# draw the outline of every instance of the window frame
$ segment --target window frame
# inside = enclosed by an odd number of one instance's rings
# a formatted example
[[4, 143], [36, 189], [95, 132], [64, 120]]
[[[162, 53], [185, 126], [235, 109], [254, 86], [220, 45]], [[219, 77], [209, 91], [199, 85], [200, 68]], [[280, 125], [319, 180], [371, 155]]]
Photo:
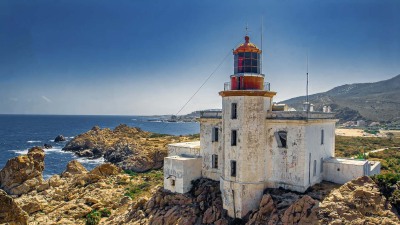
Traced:
[[212, 142], [218, 142], [219, 140], [219, 128], [217, 127], [212, 127]]
[[324, 133], [324, 129], [321, 129], [321, 145], [324, 145], [324, 135], [325, 137]]
[[231, 146], [237, 146], [238, 138], [238, 134], [237, 130], [231, 130]]
[[218, 169], [218, 155], [216, 154], [212, 154], [212, 168], [214, 169]]
[[236, 160], [232, 160], [230, 161], [231, 171], [231, 177], [236, 177], [237, 175], [237, 164]]
[[237, 119], [237, 103], [231, 103], [231, 119]]

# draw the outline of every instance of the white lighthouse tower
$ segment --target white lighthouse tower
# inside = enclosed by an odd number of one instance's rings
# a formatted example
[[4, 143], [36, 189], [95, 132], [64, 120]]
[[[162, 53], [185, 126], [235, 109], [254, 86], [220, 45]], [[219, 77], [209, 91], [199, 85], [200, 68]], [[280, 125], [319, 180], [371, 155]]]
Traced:
[[219, 93], [222, 98], [222, 130], [224, 131], [223, 160], [224, 161], [220, 179], [221, 190], [224, 197], [223, 200], [224, 207], [230, 216], [240, 218], [244, 216], [248, 211], [248, 209], [253, 209], [262, 197], [266, 175], [264, 166], [266, 161], [263, 144], [266, 143], [266, 138], [265, 123], [267, 112], [272, 106], [272, 97], [277, 93], [269, 91], [269, 85], [264, 82], [264, 74], [261, 74], [260, 68], [261, 60], [261, 50], [249, 41], [249, 37], [245, 36], [245, 43], [242, 44], [233, 51], [234, 57], [234, 73], [230, 78], [230, 84], [225, 85], [225, 90]]

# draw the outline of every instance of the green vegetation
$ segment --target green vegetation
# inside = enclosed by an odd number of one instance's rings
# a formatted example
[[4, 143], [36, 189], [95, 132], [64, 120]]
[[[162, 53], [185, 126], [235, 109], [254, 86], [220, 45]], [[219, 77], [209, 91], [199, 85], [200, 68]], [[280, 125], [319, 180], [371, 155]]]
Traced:
[[382, 148], [391, 147], [396, 147], [400, 146], [400, 138], [394, 138], [390, 140], [386, 138], [376, 137], [356, 137], [340, 136], [336, 136], [336, 146], [335, 153], [337, 157], [350, 157], [361, 154], [365, 152]]
[[383, 151], [371, 153], [369, 155], [369, 159], [373, 161], [380, 161], [381, 163], [381, 167], [382, 173], [400, 173], [400, 150], [395, 148], [393, 149], [388, 149]]
[[86, 225], [96, 225], [100, 222], [101, 218], [101, 213], [99, 211], [95, 210], [91, 211], [88, 215], [87, 213], [86, 220]]
[[124, 170], [124, 172], [132, 177], [133, 177], [138, 175], [139, 174], [135, 172], [130, 170]]
[[197, 134], [193, 134], [187, 135], [189, 138], [194, 139], [199, 139], [200, 138], [200, 134], [199, 133]]
[[109, 217], [111, 215], [111, 211], [109, 209], [105, 208], [102, 209], [98, 211], [97, 210], [93, 210], [88, 214], [86, 216], [86, 225], [95, 225], [99, 224], [100, 221], [102, 217]]
[[148, 193], [148, 192], [151, 188], [162, 184], [163, 180], [163, 171], [161, 170], [150, 170], [150, 171], [142, 173], [136, 173], [132, 172], [138, 180], [139, 183], [130, 184], [126, 189], [125, 196], [128, 196], [133, 199], [139, 196], [140, 195]]
[[371, 130], [365, 129], [364, 132], [367, 133], [375, 135], [381, 132], [378, 130]]
[[147, 182], [142, 182], [144, 183], [135, 184], [131, 184], [128, 188], [127, 186], [126, 191], [124, 195], [129, 197], [133, 199], [138, 195], [142, 193], [144, 191], [148, 191], [150, 189], [151, 185], [151, 184]]
[[379, 187], [381, 192], [389, 201], [396, 209], [399, 213], [400, 209], [400, 192], [399, 188], [400, 184], [400, 174], [390, 173], [385, 173], [387, 174], [383, 174], [375, 175], [371, 177], [374, 181]]
[[109, 217], [111, 215], [111, 211], [109, 210], [110, 209], [104, 208], [100, 210], [99, 211], [101, 215], [101, 217]]

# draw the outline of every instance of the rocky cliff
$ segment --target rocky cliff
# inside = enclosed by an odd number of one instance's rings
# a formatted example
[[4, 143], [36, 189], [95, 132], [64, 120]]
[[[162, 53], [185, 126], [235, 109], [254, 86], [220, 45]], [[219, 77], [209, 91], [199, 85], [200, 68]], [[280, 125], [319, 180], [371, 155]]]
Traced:
[[171, 143], [189, 141], [195, 140], [196, 138], [188, 136], [179, 137], [175, 136], [161, 135], [143, 131], [141, 129], [121, 124], [113, 130], [107, 128], [101, 129], [98, 127], [94, 127], [89, 131], [79, 135], [67, 143], [63, 150], [73, 152], [77, 155], [83, 157], [88, 157], [93, 158], [104, 157], [106, 161], [110, 162], [125, 170], [129, 170], [137, 172], [142, 172], [154, 169], [158, 169], [162, 167], [164, 157], [167, 156], [167, 149], [166, 145]]
[[[133, 173], [127, 174], [115, 165], [108, 163], [99, 166], [88, 172], [78, 161], [71, 161], [62, 174], [53, 176], [48, 180], [43, 180], [37, 185], [22, 189], [17, 188], [19, 195], [9, 195], [0, 189], [0, 223], [13, 224], [165, 224], [214, 224], [218, 225], [237, 224], [259, 225], [266, 224], [400, 224], [399, 218], [391, 204], [384, 196], [371, 178], [364, 177], [351, 181], [341, 186], [326, 182], [313, 186], [304, 194], [278, 189], [266, 189], [258, 208], [241, 220], [229, 218], [222, 207], [222, 200], [218, 182], [206, 179], [200, 179], [194, 182], [191, 191], [186, 194], [176, 194], [163, 190], [162, 185], [163, 178], [161, 170], [144, 173]], [[39, 179], [44, 166], [44, 159], [42, 150], [38, 148], [32, 148], [28, 154], [11, 159], [1, 171], [3, 180], [11, 194], [15, 187], [19, 187], [32, 179]], [[40, 173], [31, 171], [37, 168]]]
[[0, 188], [12, 195], [20, 195], [28, 192], [33, 190], [37, 186], [43, 183], [42, 171], [44, 170], [44, 161], [45, 153], [41, 148], [35, 147], [29, 150], [27, 155], [22, 155], [11, 159], [7, 162], [5, 166], [0, 172]]

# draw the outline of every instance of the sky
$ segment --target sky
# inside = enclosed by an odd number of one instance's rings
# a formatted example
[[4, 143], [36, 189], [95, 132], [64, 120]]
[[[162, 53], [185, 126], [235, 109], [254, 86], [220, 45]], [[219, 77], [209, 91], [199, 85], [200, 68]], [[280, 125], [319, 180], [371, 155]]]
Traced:
[[127, 115], [143, 115], [176, 114], [209, 76], [214, 74], [179, 114], [184, 114], [196, 110], [221, 108], [221, 98], [218, 94], [233, 72], [233, 60], [232, 49], [244, 41], [246, 23], [249, 30], [250, 41], [261, 47], [261, 21], [263, 21], [263, 71], [266, 81], [271, 83], [271, 90], [276, 91], [276, 102], [305, 94], [307, 53], [309, 57], [310, 93], [323, 92], [342, 84], [372, 82], [388, 79], [400, 74], [400, 2], [396, 0], [315, 0], [226, 1], [204, 0], [200, 1], [126, 0], [105, 1], [101, 0], [38, 0], [34, 1], [2, 0], [0, 4], [0, 114]]

